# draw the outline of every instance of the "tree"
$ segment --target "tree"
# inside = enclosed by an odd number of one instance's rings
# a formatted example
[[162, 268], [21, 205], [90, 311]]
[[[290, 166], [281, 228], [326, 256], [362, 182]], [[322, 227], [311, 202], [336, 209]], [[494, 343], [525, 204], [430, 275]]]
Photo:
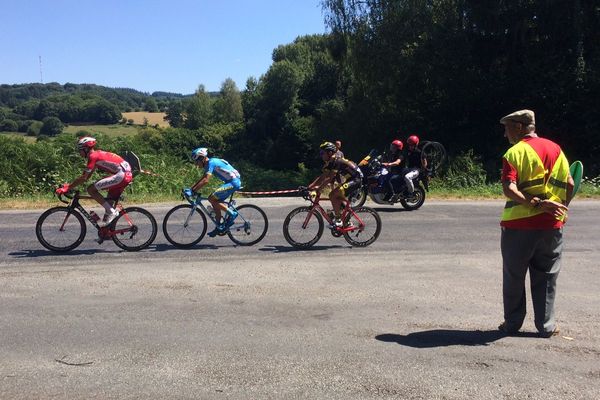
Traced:
[[184, 116], [184, 126], [188, 129], [200, 129], [208, 125], [212, 122], [212, 102], [208, 94], [205, 90], [204, 85], [200, 85], [194, 96], [186, 102]]
[[146, 99], [144, 106], [144, 110], [147, 112], [159, 112], [157, 103], [155, 99], [151, 97], [150, 97]]
[[183, 116], [184, 108], [182, 102], [177, 100], [171, 102], [168, 106], [166, 110], [166, 114], [164, 120], [168, 122], [170, 126], [174, 128], [178, 128], [183, 126], [184, 120]]
[[235, 83], [231, 78], [227, 78], [222, 84], [219, 97], [217, 99], [214, 104], [215, 114], [215, 118], [218, 122], [231, 123], [239, 122], [243, 120], [242, 100], [241, 95]]
[[4, 120], [0, 122], [0, 131], [11, 132], [17, 132], [18, 130], [18, 125], [16, 121], [9, 119], [4, 119]]
[[61, 121], [56, 117], [45, 117], [42, 122], [43, 124], [40, 130], [40, 134], [50, 136], [55, 136], [61, 133], [64, 127]]

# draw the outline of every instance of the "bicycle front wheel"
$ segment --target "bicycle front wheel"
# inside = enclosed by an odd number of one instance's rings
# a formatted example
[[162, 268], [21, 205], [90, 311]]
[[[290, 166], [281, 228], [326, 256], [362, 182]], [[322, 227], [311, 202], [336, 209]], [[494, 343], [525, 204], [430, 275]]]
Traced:
[[110, 228], [113, 233], [111, 237], [114, 243], [119, 247], [128, 251], [139, 251], [149, 246], [155, 240], [157, 233], [157, 224], [155, 219], [149, 211], [139, 207], [129, 207], [122, 210], [120, 214], [111, 225]]
[[162, 226], [164, 236], [174, 246], [180, 248], [189, 248], [201, 241], [205, 234], [207, 229], [207, 223], [206, 216], [194, 206], [187, 204], [182, 204], [175, 207], [168, 212], [164, 218]]
[[230, 239], [235, 243], [239, 245], [246, 246], [254, 245], [263, 239], [267, 232], [268, 228], [268, 220], [266, 215], [262, 209], [254, 205], [247, 204], [237, 207], [238, 215], [233, 224], [227, 233]]
[[64, 252], [72, 250], [81, 244], [85, 237], [86, 233], [86, 226], [83, 217], [77, 212], [67, 207], [55, 207], [47, 210], [39, 217], [36, 226], [36, 236], [40, 243], [46, 248], [52, 251], [59, 252]]
[[353, 227], [352, 230], [344, 232], [343, 236], [347, 242], [356, 247], [364, 247], [369, 245], [377, 239], [381, 231], [381, 219], [376, 211], [368, 207], [360, 207], [349, 212], [345, 218], [344, 223], [344, 227]]
[[315, 210], [310, 207], [300, 207], [291, 211], [286, 218], [284, 222], [283, 229], [284, 236], [287, 242], [294, 247], [299, 248], [308, 248], [312, 246], [321, 238], [324, 227], [323, 217]]

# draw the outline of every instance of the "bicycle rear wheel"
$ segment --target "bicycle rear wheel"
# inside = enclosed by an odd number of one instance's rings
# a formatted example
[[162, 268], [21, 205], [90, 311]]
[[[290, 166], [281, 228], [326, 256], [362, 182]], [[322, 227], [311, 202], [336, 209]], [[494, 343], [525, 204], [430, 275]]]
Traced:
[[67, 207], [55, 207], [47, 210], [39, 217], [36, 226], [36, 236], [40, 243], [46, 248], [52, 251], [59, 252], [64, 252], [72, 250], [81, 244], [85, 237], [86, 233], [86, 226], [83, 217], [77, 212]]
[[264, 211], [255, 205], [246, 204], [237, 207], [238, 215], [233, 224], [229, 229], [227, 234], [232, 241], [238, 245], [247, 246], [254, 245], [263, 239], [267, 232], [268, 228], [268, 220]]
[[377, 239], [381, 231], [381, 219], [376, 211], [368, 207], [358, 207], [346, 215], [344, 222], [345, 227], [353, 226], [355, 229], [343, 233], [345, 240], [353, 246], [360, 247], [364, 247], [369, 245]]
[[154, 240], [157, 234], [157, 224], [155, 219], [149, 211], [139, 207], [129, 207], [122, 210], [119, 216], [111, 223], [110, 230], [116, 232], [111, 237], [114, 243], [119, 247], [128, 251], [139, 251], [149, 246]]
[[315, 210], [310, 207], [297, 207], [289, 213], [285, 219], [283, 227], [283, 233], [287, 242], [294, 247], [299, 248], [308, 248], [314, 245], [322, 236], [324, 227], [323, 217]]
[[164, 218], [162, 226], [163, 233], [168, 241], [176, 247], [181, 248], [189, 248], [201, 241], [205, 234], [207, 229], [207, 220], [205, 215], [194, 206], [187, 204], [181, 204], [171, 209]]

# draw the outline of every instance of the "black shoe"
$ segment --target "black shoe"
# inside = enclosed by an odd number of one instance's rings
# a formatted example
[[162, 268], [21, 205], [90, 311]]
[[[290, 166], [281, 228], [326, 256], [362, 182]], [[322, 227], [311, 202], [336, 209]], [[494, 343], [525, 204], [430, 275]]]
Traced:
[[389, 201], [394, 195], [395, 197], [395, 193], [391, 192], [389, 192], [384, 196], [383, 200], [385, 201]]

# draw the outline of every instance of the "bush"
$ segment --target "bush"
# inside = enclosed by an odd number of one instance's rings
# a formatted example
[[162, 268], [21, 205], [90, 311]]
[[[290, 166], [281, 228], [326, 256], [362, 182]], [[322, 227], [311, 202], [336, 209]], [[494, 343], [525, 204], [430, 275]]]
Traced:
[[1, 122], [0, 123], [0, 131], [11, 132], [17, 132], [18, 130], [18, 123], [15, 121], [10, 119], [6, 119]]
[[442, 176], [442, 185], [447, 188], [452, 189], [456, 189], [469, 188], [479, 186], [486, 185], [486, 172], [480, 158], [473, 153], [475, 152], [471, 149], [466, 152], [459, 155], [450, 160], [448, 169]]
[[43, 125], [41, 121], [33, 121], [29, 126], [27, 130], [27, 135], [30, 136], [38, 136], [40, 133], [42, 126]]
[[55, 136], [61, 133], [64, 127], [61, 121], [56, 117], [47, 117], [42, 120], [43, 124], [39, 134], [50, 136]]

